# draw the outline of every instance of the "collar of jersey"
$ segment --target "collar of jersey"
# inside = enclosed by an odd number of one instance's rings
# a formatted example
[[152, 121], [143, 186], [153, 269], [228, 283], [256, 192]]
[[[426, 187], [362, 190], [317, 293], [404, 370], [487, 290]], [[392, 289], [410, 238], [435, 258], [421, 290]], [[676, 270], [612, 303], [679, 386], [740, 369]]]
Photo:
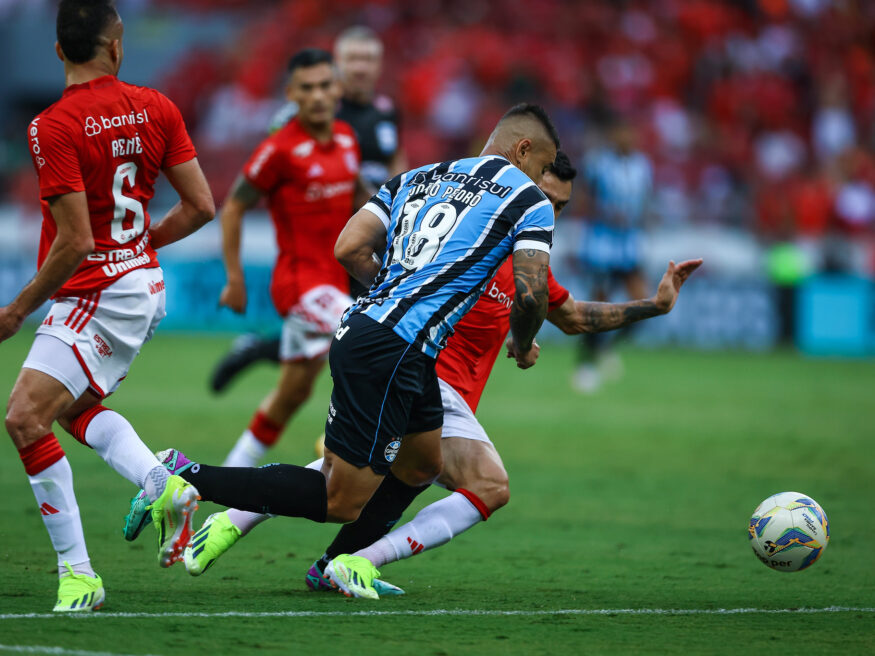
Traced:
[[117, 82], [116, 76], [112, 75], [105, 75], [83, 83], [71, 85], [65, 88], [64, 95], [84, 89], [95, 88], [105, 86]]

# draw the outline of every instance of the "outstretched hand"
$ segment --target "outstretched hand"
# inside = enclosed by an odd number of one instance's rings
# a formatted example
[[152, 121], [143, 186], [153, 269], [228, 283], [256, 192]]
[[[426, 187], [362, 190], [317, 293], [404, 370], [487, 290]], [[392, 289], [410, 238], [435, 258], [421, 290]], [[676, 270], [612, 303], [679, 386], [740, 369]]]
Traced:
[[662, 313], [668, 313], [673, 307], [677, 299], [680, 289], [684, 283], [689, 277], [704, 261], [700, 259], [688, 260], [676, 265], [674, 261], [670, 261], [667, 269], [659, 284], [656, 294], [653, 300], [655, 304]]

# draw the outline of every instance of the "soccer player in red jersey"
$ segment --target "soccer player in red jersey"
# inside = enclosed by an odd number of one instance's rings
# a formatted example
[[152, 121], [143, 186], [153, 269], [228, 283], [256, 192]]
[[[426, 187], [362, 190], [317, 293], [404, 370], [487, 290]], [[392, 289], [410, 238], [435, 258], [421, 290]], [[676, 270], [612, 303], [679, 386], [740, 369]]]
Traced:
[[280, 247], [271, 282], [271, 295], [277, 311], [284, 318], [280, 348], [281, 369], [278, 384], [262, 402], [248, 426], [227, 457], [224, 466], [253, 466], [278, 439], [286, 424], [311, 393], [312, 384], [325, 363], [331, 339], [344, 310], [352, 303], [347, 273], [333, 256], [334, 245], [353, 209], [356, 194], [361, 192], [363, 203], [369, 195], [359, 176], [360, 153], [353, 129], [345, 122], [334, 119], [335, 108], [341, 93], [330, 53], [308, 48], [290, 58], [287, 98], [298, 104], [298, 113], [289, 123], [262, 142], [245, 165], [221, 211], [227, 284], [221, 293], [220, 303], [239, 313], [245, 312], [247, 297], [239, 253], [242, 216], [265, 195]]
[[[0, 342], [14, 335], [28, 315], [50, 298], [55, 301], [39, 329], [12, 391], [4, 423], [19, 452], [58, 558], [60, 581], [55, 612], [97, 609], [106, 597], [101, 579], [92, 569], [86, 547], [69, 463], [51, 428], [54, 421], [100, 455], [116, 471], [146, 492], [159, 533], [159, 563], [167, 567], [180, 556], [190, 533], [190, 514], [196, 506], [197, 490], [177, 476], [170, 476], [123, 417], [101, 403], [118, 387], [143, 343], [149, 340], [165, 312], [164, 279], [154, 250], [191, 234], [213, 217], [215, 205], [178, 109], [166, 97], [151, 89], [129, 85], [116, 79], [123, 57], [121, 19], [110, 1], [61, 0], [58, 11], [56, 53], [64, 65], [66, 87], [60, 100], [38, 115], [28, 126], [27, 140], [39, 181], [43, 219], [37, 274], [10, 304], [0, 309]], [[158, 225], [151, 225], [148, 210], [158, 172], [163, 171], [181, 199]]]

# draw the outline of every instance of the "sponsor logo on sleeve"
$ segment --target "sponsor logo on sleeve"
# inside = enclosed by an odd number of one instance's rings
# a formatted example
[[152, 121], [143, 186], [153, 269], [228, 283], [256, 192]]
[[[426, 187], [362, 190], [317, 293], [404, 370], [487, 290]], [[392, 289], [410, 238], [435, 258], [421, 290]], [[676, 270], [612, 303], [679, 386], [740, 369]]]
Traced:
[[358, 172], [359, 166], [358, 159], [355, 153], [351, 150], [346, 150], [343, 155], [344, 161], [347, 168], [350, 173], [354, 174]]
[[38, 134], [38, 122], [41, 118], [36, 118], [31, 123], [29, 130], [30, 145], [37, 167], [41, 169], [45, 165], [46, 161], [41, 155], [41, 151]]

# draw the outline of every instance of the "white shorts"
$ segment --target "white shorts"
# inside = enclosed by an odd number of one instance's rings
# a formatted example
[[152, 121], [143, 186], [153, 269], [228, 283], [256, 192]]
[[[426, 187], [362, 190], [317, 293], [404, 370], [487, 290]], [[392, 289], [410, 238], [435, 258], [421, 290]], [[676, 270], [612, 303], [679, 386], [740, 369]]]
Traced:
[[[102, 291], [81, 297], [61, 297], [56, 300], [42, 324], [36, 331], [37, 337], [22, 367], [44, 372], [62, 382], [76, 399], [89, 387], [101, 397], [106, 397], [117, 389], [143, 344], [149, 340], [165, 314], [165, 297], [163, 272], [159, 267], [133, 270]], [[63, 342], [74, 355], [75, 359], [59, 354], [57, 340]], [[40, 339], [41, 335], [55, 338], [55, 340]]]
[[354, 301], [351, 297], [331, 285], [320, 285], [306, 292], [284, 318], [281, 332], [280, 353], [280, 361], [287, 361], [322, 358], [326, 357], [333, 337], [345, 312]]
[[443, 380], [438, 378], [444, 412], [442, 438], [455, 437], [480, 441], [492, 444], [492, 442], [468, 405], [454, 388]]

